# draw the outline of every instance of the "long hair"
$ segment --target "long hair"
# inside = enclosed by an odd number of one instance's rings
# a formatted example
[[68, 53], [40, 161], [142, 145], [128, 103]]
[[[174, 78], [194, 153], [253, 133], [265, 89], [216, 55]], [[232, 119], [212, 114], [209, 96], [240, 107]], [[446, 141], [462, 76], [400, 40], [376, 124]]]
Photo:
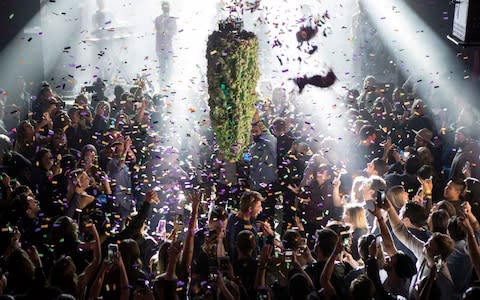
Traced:
[[394, 186], [389, 189], [388, 190], [386, 194], [387, 199], [393, 204], [396, 209], [398, 209], [402, 208], [405, 204], [404, 200], [402, 199], [402, 195], [405, 191], [404, 187], [400, 185], [396, 185], [398, 186]]
[[368, 224], [366, 216], [365, 210], [362, 206], [356, 205], [350, 205], [345, 208], [345, 214], [349, 216], [350, 222], [351, 226], [352, 224], [353, 229], [368, 229]]

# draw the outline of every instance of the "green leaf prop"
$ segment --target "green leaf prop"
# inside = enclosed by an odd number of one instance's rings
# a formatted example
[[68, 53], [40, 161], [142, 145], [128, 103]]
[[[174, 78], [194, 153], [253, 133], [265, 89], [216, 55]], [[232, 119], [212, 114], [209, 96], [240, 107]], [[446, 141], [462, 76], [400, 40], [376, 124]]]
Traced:
[[256, 110], [255, 104], [256, 100], [256, 84], [260, 75], [258, 65], [258, 39], [253, 33], [244, 31], [239, 32], [231, 31], [215, 31], [209, 37], [207, 45], [207, 59], [208, 63], [207, 76], [209, 88], [209, 102], [211, 123], [215, 133], [216, 141], [226, 160], [238, 160], [249, 142], [251, 123]]

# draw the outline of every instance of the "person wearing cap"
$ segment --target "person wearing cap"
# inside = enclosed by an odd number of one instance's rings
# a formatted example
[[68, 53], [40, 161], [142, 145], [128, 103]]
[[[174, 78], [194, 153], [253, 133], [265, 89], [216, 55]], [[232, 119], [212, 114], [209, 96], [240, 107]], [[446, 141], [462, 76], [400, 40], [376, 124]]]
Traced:
[[415, 136], [413, 144], [413, 149], [410, 147], [406, 147], [405, 151], [409, 150], [411, 155], [417, 153], [420, 151], [424, 155], [427, 148], [431, 154], [430, 154], [432, 161], [430, 164], [435, 168], [436, 172], [442, 172], [442, 147], [441, 143], [433, 142], [439, 139], [435, 135], [430, 129], [426, 128], [421, 128], [423, 129], [417, 130], [413, 129], [411, 130]]
[[419, 130], [412, 130], [415, 134], [414, 144], [414, 148], [417, 149], [421, 147], [428, 147], [428, 145], [433, 146], [432, 137], [433, 139], [433, 132], [426, 128], [423, 128]]
[[472, 139], [472, 135], [470, 131], [465, 127], [459, 127], [455, 132], [454, 146], [456, 147], [457, 151], [452, 161], [451, 165], [451, 169], [449, 179], [464, 179], [467, 177], [471, 177], [475, 178], [480, 179], [480, 161], [479, 157], [480, 153], [480, 147], [477, 142]]

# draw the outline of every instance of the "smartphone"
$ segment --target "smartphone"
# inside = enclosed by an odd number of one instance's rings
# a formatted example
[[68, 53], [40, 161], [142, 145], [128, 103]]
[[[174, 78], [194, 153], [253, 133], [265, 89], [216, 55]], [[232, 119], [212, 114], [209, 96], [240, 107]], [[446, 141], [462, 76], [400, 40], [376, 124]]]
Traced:
[[471, 164], [469, 161], [466, 161], [462, 169], [462, 173], [464, 173], [464, 174], [468, 172], [470, 170]]
[[210, 266], [209, 269], [209, 280], [212, 281], [216, 281], [218, 275], [217, 270], [219, 269], [215, 266]]
[[342, 241], [342, 245], [344, 249], [348, 247], [350, 242], [350, 234], [343, 234], [341, 235]]
[[108, 247], [107, 258], [109, 262], [112, 262], [114, 259], [118, 254], [118, 244], [114, 244], [112, 243], [108, 245]]
[[223, 256], [225, 257], [219, 257], [218, 260], [218, 268], [220, 271], [220, 272], [224, 273], [228, 271], [228, 268], [230, 261], [228, 256]]
[[440, 255], [438, 255], [434, 257], [435, 268], [436, 268], [437, 273], [440, 272], [444, 263]]
[[165, 240], [166, 238], [166, 220], [162, 220], [164, 219], [160, 220], [159, 221], [156, 230], [158, 236], [160, 240]]
[[284, 254], [285, 258], [285, 263], [292, 263], [293, 261], [293, 250], [291, 249], [286, 249]]
[[381, 190], [379, 191], [377, 191], [376, 202], [378, 206], [383, 206], [385, 203], [385, 191]]

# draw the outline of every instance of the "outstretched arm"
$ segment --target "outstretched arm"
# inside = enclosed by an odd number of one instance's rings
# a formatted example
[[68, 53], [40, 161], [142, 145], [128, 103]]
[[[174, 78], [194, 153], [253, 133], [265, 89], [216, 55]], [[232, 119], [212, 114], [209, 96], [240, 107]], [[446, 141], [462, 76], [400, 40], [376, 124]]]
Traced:
[[342, 249], [341, 239], [338, 239], [336, 248], [335, 249], [332, 253], [328, 259], [326, 264], [322, 272], [320, 279], [320, 284], [323, 289], [324, 289], [324, 293], [326, 297], [326, 299], [330, 299], [337, 296], [337, 295], [336, 291], [331, 282], [331, 278], [333, 273], [335, 260], [339, 253], [341, 253]]
[[407, 228], [403, 222], [398, 215], [395, 209], [391, 204], [388, 199], [386, 199], [384, 208], [388, 213], [389, 219], [394, 233], [401, 242], [411, 250], [418, 259], [421, 259], [423, 255], [423, 251], [424, 243], [413, 235]]
[[273, 249], [273, 246], [269, 244], [265, 244], [262, 248], [260, 252], [259, 267], [258, 265], [255, 282], [255, 289], [264, 288], [266, 284], [265, 278], [268, 262], [270, 261], [272, 249]]
[[187, 198], [192, 204], [192, 211], [187, 231], [185, 238], [185, 241], [182, 254], [181, 262], [183, 275], [188, 277], [188, 273], [190, 269], [193, 257], [194, 243], [194, 236], [198, 217], [198, 213], [199, 207], [203, 194], [199, 191], [193, 191], [187, 194]]
[[116, 236], [116, 239], [119, 240], [126, 238], [130, 238], [132, 234], [139, 232], [145, 221], [148, 218], [152, 204], [159, 204], [159, 199], [156, 190], [151, 190], [146, 193], [146, 197], [144, 202], [141, 207], [137, 215], [132, 218], [132, 220], [127, 227]]
[[376, 203], [374, 209], [375, 210], [369, 210], [369, 212], [375, 216], [377, 220], [379, 227], [384, 246], [389, 256], [392, 256], [397, 253], [397, 250], [395, 246], [389, 229], [382, 215], [380, 208]]
[[[92, 223], [85, 226], [85, 230], [91, 234], [94, 238], [94, 242], [89, 245], [93, 251], [93, 259], [87, 266], [82, 274], [80, 274], [78, 282], [80, 287], [79, 291], [83, 293], [84, 290], [95, 274], [99, 267], [101, 262], [101, 247], [99, 235], [96, 229], [96, 225]], [[82, 299], [85, 295], [81, 295]]]

